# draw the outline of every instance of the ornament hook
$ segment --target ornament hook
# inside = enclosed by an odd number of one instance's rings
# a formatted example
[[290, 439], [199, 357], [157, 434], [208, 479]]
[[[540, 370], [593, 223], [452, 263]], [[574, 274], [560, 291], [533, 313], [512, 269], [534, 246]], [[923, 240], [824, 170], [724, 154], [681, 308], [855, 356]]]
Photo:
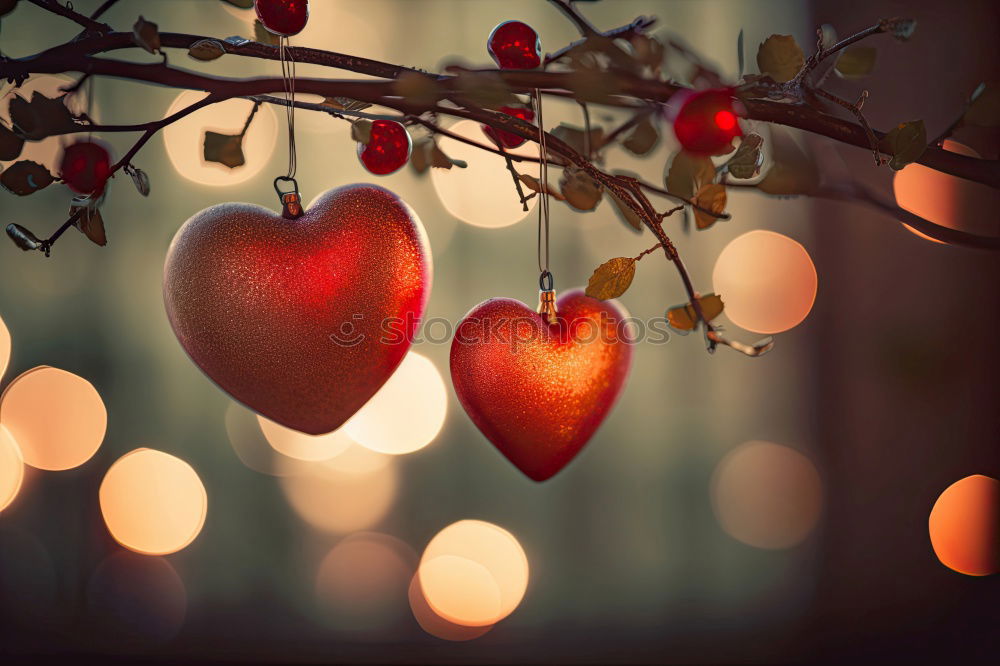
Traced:
[[[297, 182], [294, 177], [284, 176], [275, 177], [274, 184], [274, 188], [282, 205], [282, 216], [287, 219], [296, 219], [304, 214]], [[278, 182], [290, 182], [292, 186], [291, 191], [283, 192]]]
[[556, 306], [556, 293], [554, 289], [554, 279], [551, 271], [545, 270], [539, 275], [539, 303], [537, 311], [547, 323], [552, 324], [556, 319], [558, 314]]

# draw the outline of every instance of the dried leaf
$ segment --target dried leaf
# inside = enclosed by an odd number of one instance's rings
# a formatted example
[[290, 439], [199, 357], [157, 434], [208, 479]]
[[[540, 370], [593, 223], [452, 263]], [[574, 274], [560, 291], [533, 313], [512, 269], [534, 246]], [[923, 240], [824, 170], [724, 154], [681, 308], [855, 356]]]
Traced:
[[393, 83], [393, 90], [395, 95], [405, 98], [410, 103], [422, 106], [430, 106], [436, 103], [440, 94], [440, 87], [437, 81], [431, 76], [416, 72], [403, 72]]
[[627, 203], [610, 190], [605, 193], [609, 196], [614, 205], [614, 209], [619, 219], [637, 232], [642, 232], [643, 230], [641, 219], [637, 213], [629, 207]]
[[775, 35], [771, 36], [760, 45], [757, 55], [757, 63], [761, 73], [770, 76], [777, 82], [786, 82], [792, 79], [802, 68], [805, 62], [804, 52], [791, 35]]
[[494, 72], [473, 72], [464, 70], [458, 72], [455, 78], [455, 84], [460, 98], [464, 101], [480, 107], [491, 108], [514, 105], [518, 103], [518, 99], [499, 75]]
[[[666, 315], [669, 326], [683, 335], [695, 329], [696, 324], [700, 321], [693, 305], [691, 302], [668, 309]], [[724, 304], [720, 296], [710, 293], [698, 299], [699, 304], [706, 319], [710, 322], [719, 316], [724, 311]]]
[[606, 300], [619, 297], [628, 289], [634, 277], [635, 271], [635, 259], [628, 257], [616, 257], [599, 266], [593, 273], [588, 282], [585, 295], [602, 300]]
[[161, 46], [159, 33], [157, 24], [145, 20], [141, 15], [133, 26], [133, 41], [149, 53], [155, 53], [160, 50]]
[[466, 168], [468, 164], [464, 161], [450, 158], [440, 148], [436, 143], [433, 143], [429, 156], [430, 167], [450, 169], [454, 166], [461, 168]]
[[553, 198], [560, 201], [564, 201], [565, 197], [556, 189], [551, 186], [550, 184], [543, 186], [539, 180], [531, 175], [518, 173], [519, 180], [529, 188], [535, 192], [542, 193], [543, 191]]
[[434, 144], [433, 140], [429, 138], [424, 138], [418, 140], [413, 143], [410, 159], [408, 161], [411, 167], [418, 174], [423, 174], [430, 168], [430, 154], [433, 148]]
[[54, 178], [44, 166], [33, 161], [21, 160], [12, 165], [0, 174], [0, 184], [9, 191], [20, 196], [26, 196], [46, 187], [54, 182]]
[[927, 145], [926, 129], [922, 120], [903, 122], [894, 128], [883, 137], [879, 144], [880, 149], [892, 154], [888, 165], [894, 170], [900, 170], [908, 164], [914, 162], [919, 159], [925, 150]]
[[268, 30], [259, 19], [256, 19], [254, 23], [254, 40], [259, 43], [274, 46], [278, 46], [280, 42], [280, 36], [273, 33]]
[[633, 154], [641, 156], [647, 154], [654, 149], [659, 139], [659, 133], [657, 128], [651, 121], [647, 115], [639, 121], [622, 143], [623, 147]]
[[772, 163], [765, 176], [757, 186], [763, 192], [774, 195], [799, 195], [812, 193], [819, 186], [820, 176], [815, 160], [800, 147], [789, 131], [774, 124], [771, 128], [771, 159]]
[[0, 124], [0, 160], [5, 161], [15, 160], [20, 154], [26, 141], [4, 125]]
[[145, 197], [150, 194], [150, 181], [148, 175], [142, 170], [131, 166], [127, 171], [131, 178], [138, 192]]
[[591, 211], [598, 205], [603, 195], [604, 187], [599, 183], [584, 170], [576, 167], [566, 167], [560, 180], [560, 190], [567, 203], [575, 209], [581, 211]]
[[665, 181], [666, 189], [672, 194], [690, 200], [699, 187], [714, 180], [716, 172], [714, 165], [709, 158], [681, 151], [675, 155], [669, 164], [666, 174]]
[[104, 223], [99, 207], [87, 197], [78, 197], [73, 200], [74, 205], [71, 206], [69, 213], [73, 215], [80, 209], [81, 215], [74, 224], [89, 240], [101, 247], [107, 245], [107, 240]]
[[254, 6], [254, 0], [222, 0], [225, 2], [238, 8], [243, 9], [252, 9]]
[[741, 27], [738, 37], [737, 44], [738, 66], [738, 78], [743, 77], [745, 66], [744, 43], [744, 31]]
[[42, 241], [35, 236], [29, 229], [15, 223], [7, 224], [6, 233], [16, 246], [25, 251], [38, 250], [42, 245]]
[[984, 127], [995, 127], [1000, 126], [1000, 85], [981, 83], [970, 97], [969, 105], [961, 122], [966, 125]]
[[840, 77], [847, 79], [854, 79], [861, 78], [871, 73], [875, 65], [877, 50], [871, 47], [852, 47], [841, 52], [836, 61], [835, 70]]
[[911, 37], [915, 30], [916, 26], [916, 20], [907, 18], [896, 18], [888, 20], [888, 30], [894, 38], [900, 41], [906, 41]]
[[[565, 123], [561, 123], [559, 126], [549, 131], [551, 135], [561, 140], [579, 153], [585, 153], [585, 138], [587, 135], [585, 129]], [[591, 125], [589, 136], [590, 144], [592, 150], [602, 145], [604, 141], [604, 131], [602, 127]]]
[[220, 57], [226, 53], [224, 46], [220, 42], [210, 39], [204, 39], [196, 42], [189, 48], [188, 55], [192, 58], [201, 61], [211, 61]]
[[748, 179], [756, 176], [759, 172], [763, 162], [763, 156], [762, 151], [763, 139], [760, 135], [751, 133], [745, 136], [733, 157], [725, 164], [730, 175], [739, 179]]
[[230, 168], [236, 168], [246, 163], [242, 148], [243, 135], [228, 135], [206, 130], [204, 141], [203, 154], [206, 161], [219, 163]]
[[55, 98], [49, 98], [35, 90], [30, 102], [16, 94], [11, 98], [9, 105], [9, 112], [14, 132], [27, 140], [35, 141], [78, 127], [65, 103], [65, 94]]
[[635, 34], [630, 37], [630, 43], [633, 48], [633, 56], [636, 61], [651, 68], [654, 72], [658, 72], [664, 61], [665, 47], [660, 41], [653, 37], [642, 34]]
[[370, 142], [371, 138], [372, 121], [364, 119], [360, 119], [352, 122], [351, 125], [351, 136], [353, 140], [366, 145]]
[[320, 104], [331, 108], [335, 110], [352, 111], [362, 111], [372, 105], [369, 103], [340, 96], [335, 97], [326, 97]]
[[574, 97], [580, 102], [591, 102], [600, 104], [607, 103], [613, 95], [618, 94], [621, 90], [621, 86], [617, 77], [612, 75], [608, 72], [596, 67], [579, 67], [568, 74], [568, 86], [574, 93]]
[[[725, 209], [727, 198], [725, 186], [721, 184], [707, 184], [701, 186], [694, 199], [698, 205], [717, 214], [723, 213]], [[709, 228], [719, 219], [696, 208], [693, 211], [697, 228], [701, 230]]]

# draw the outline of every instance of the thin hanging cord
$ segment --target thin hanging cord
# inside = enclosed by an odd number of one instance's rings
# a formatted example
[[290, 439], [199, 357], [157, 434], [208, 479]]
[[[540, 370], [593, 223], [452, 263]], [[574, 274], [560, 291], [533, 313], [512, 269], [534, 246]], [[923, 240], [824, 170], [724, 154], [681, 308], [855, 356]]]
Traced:
[[279, 57], [281, 65], [286, 103], [286, 115], [289, 153], [287, 178], [294, 178], [297, 170], [297, 155], [295, 137], [295, 81], [296, 71], [295, 62], [288, 48], [288, 37], [282, 36], [279, 42]]
[[[537, 242], [537, 257], [539, 272], [544, 274], [549, 272], [549, 207], [547, 165], [547, 146], [542, 107], [542, 102], [539, 90], [535, 88], [534, 96], [535, 111], [539, 133], [540, 158], [539, 163], [539, 179], [542, 186], [540, 197]], [[544, 252], [542, 250], [544, 236]]]

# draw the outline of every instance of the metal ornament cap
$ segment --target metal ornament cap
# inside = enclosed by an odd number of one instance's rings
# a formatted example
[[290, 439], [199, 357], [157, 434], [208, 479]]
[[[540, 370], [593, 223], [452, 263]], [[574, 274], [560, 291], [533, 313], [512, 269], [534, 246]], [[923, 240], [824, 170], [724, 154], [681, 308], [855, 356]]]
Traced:
[[195, 214], [177, 231], [166, 257], [163, 291], [167, 317], [182, 347], [207, 376], [232, 397], [268, 419], [310, 435], [335, 431], [376, 393], [403, 360], [423, 314], [431, 287], [431, 256], [423, 226], [412, 209], [391, 191], [374, 185], [360, 184], [331, 189], [314, 200], [300, 218], [289, 220], [263, 207], [246, 203], [222, 203]]
[[467, 414], [489, 441], [522, 472], [534, 481], [543, 481], [555, 475], [579, 453], [611, 411], [624, 386], [631, 366], [632, 344], [625, 330], [626, 314], [615, 302], [592, 299], [576, 288], [557, 299], [559, 317], [550, 323], [520, 301], [503, 298], [490, 299], [473, 308], [458, 326], [451, 348], [450, 364], [454, 389]]

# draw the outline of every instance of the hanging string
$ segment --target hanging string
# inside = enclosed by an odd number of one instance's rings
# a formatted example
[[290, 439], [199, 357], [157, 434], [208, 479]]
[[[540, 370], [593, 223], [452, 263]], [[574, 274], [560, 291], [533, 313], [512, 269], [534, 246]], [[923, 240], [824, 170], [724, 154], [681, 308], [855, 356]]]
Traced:
[[286, 117], [289, 149], [287, 178], [291, 179], [295, 177], [297, 169], [297, 155], [295, 137], [295, 89], [296, 63], [289, 48], [287, 36], [282, 36], [279, 41], [279, 58], [281, 65], [286, 103]]
[[538, 268], [542, 276], [549, 274], [549, 210], [547, 144], [540, 91], [535, 89], [533, 98], [539, 134], [540, 157], [539, 164], [539, 180], [542, 185], [540, 197], [537, 242], [537, 256]]

